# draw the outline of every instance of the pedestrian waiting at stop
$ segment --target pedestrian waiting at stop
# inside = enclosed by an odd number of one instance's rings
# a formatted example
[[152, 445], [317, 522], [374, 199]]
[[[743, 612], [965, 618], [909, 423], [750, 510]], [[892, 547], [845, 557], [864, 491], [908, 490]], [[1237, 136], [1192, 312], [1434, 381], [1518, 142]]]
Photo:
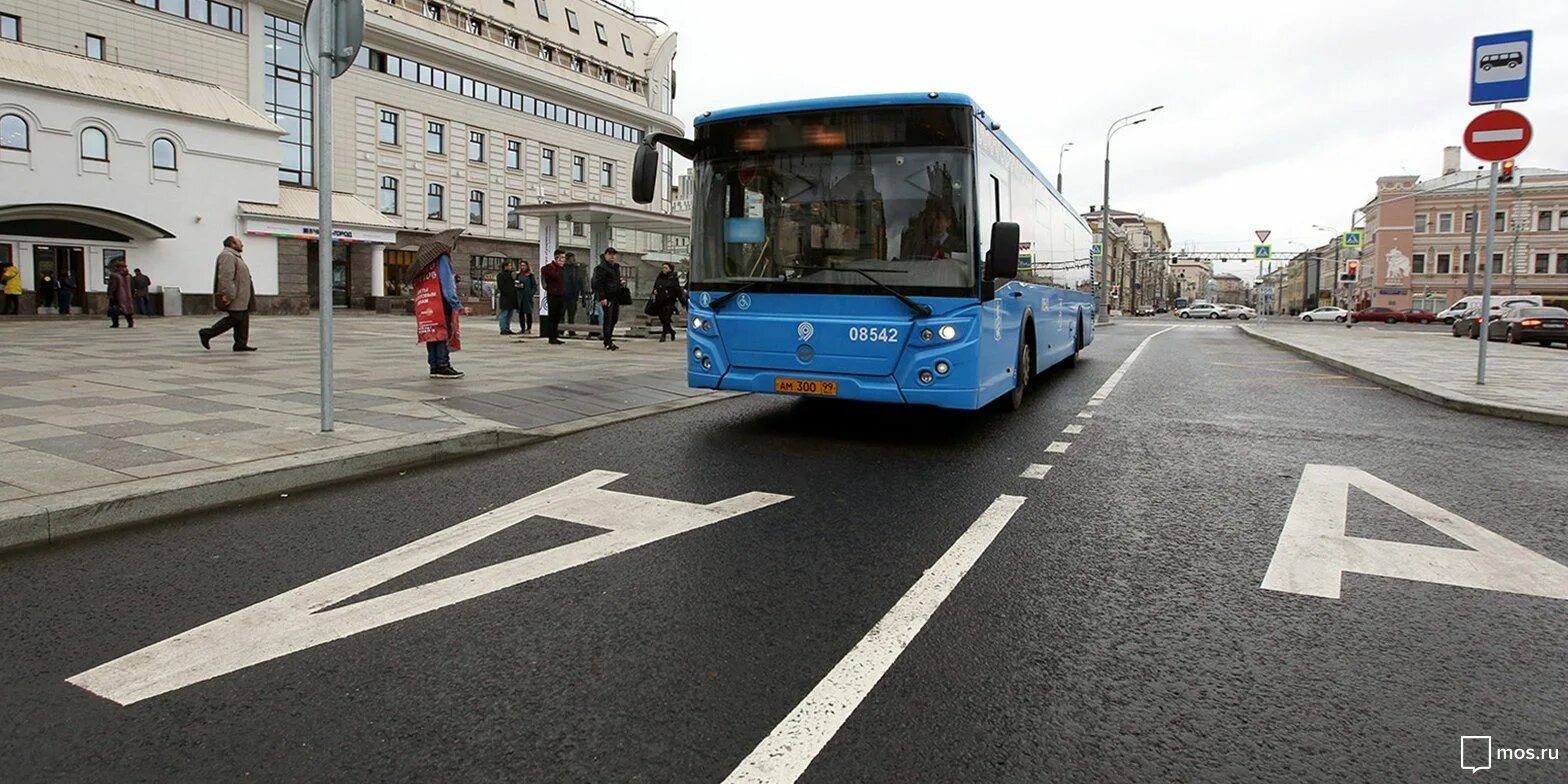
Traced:
[[523, 334], [531, 334], [534, 321], [535, 301], [539, 292], [539, 284], [537, 279], [531, 271], [530, 265], [525, 261], [519, 261], [519, 270], [516, 276], [516, 286], [519, 305], [519, 320], [521, 324], [521, 330]]
[[612, 246], [601, 253], [599, 264], [594, 268], [591, 286], [595, 299], [599, 301], [601, 308], [601, 331], [604, 350], [615, 351], [620, 347], [613, 341], [613, 332], [618, 321], [620, 306], [630, 300], [630, 294], [626, 287], [616, 260], [618, 252]]
[[512, 335], [511, 324], [514, 315], [517, 311], [519, 303], [518, 298], [517, 279], [510, 262], [503, 262], [499, 271], [496, 276], [495, 287], [497, 296], [496, 307], [498, 318], [500, 335]]
[[130, 279], [132, 295], [135, 302], [135, 311], [137, 315], [152, 315], [153, 311], [150, 293], [151, 282], [149, 277], [143, 273], [140, 268], [136, 268]]
[[426, 346], [430, 377], [439, 380], [460, 379], [465, 375], [451, 366], [450, 353], [460, 350], [460, 329], [459, 318], [462, 308], [457, 286], [458, 277], [453, 270], [450, 255], [463, 229], [448, 229], [431, 237], [422, 244], [410, 268], [409, 281], [412, 286], [417, 340]]
[[661, 325], [660, 342], [677, 339], [672, 324], [673, 315], [677, 306], [686, 307], [688, 303], [686, 294], [682, 287], [678, 276], [672, 263], [665, 262], [654, 282], [652, 296], [645, 312], [658, 318]]
[[540, 275], [544, 292], [540, 315], [541, 333], [551, 345], [561, 345], [565, 343], [560, 340], [560, 325], [566, 308], [565, 297], [564, 264], [566, 253], [564, 249], [558, 248], [554, 251], [551, 261], [542, 267]]
[[108, 303], [107, 314], [111, 320], [111, 328], [119, 328], [120, 317], [125, 317], [127, 328], [134, 328], [134, 305], [131, 278], [124, 261], [120, 260], [113, 263], [108, 284]]

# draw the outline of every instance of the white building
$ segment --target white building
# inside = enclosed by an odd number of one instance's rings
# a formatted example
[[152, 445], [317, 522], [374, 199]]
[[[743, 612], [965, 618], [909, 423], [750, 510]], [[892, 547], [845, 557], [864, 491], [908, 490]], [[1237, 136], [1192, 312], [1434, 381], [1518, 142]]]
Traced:
[[[632, 265], [676, 254], [663, 235], [685, 233], [684, 219], [671, 216], [669, 168], [663, 170], [661, 197], [650, 212], [631, 203], [629, 177], [636, 143], [646, 131], [682, 132], [673, 114], [675, 34], [657, 21], [603, 0], [366, 0], [365, 46], [355, 67], [334, 82], [334, 212], [338, 239], [333, 272], [335, 304], [346, 307], [399, 306], [397, 285], [423, 236], [456, 226], [466, 229], [453, 258], [464, 278], [486, 276], [502, 262], [544, 258], [559, 244], [586, 261], [612, 243]], [[178, 168], [178, 194], [160, 196], [188, 227], [202, 213], [196, 232], [163, 226], [179, 243], [212, 244], [198, 255], [165, 239], [147, 240], [129, 261], [161, 284], [181, 287], [188, 312], [204, 310], [216, 240], [236, 230], [247, 235], [247, 257], [262, 287], [262, 309], [298, 311], [316, 303], [313, 76], [302, 59], [302, 0], [0, 0], [17, 38], [76, 68], [104, 68], [138, 76], [127, 91], [154, 97], [169, 84], [200, 86], [213, 104], [225, 93], [270, 134], [270, 153], [236, 140], [208, 148], [180, 134], [174, 141], [220, 157], [191, 157]], [[135, 102], [85, 92], [79, 116], [64, 120], [32, 105], [72, 91], [46, 82], [15, 96], [8, 80], [0, 102], [57, 129], [126, 105], [187, 116], [151, 97]], [[154, 210], [142, 191], [121, 193], [123, 144], [150, 145], [151, 140], [121, 132], [110, 165], [113, 179], [76, 176], [76, 203], [99, 207], [127, 203]], [[51, 183], [0, 187], [0, 208], [50, 214], [42, 195]], [[273, 188], [229, 173], [197, 174], [192, 166], [239, 165], [235, 159], [268, 161]], [[0, 254], [30, 255], [19, 241], [0, 239]], [[26, 179], [47, 178], [46, 172], [17, 165]], [[133, 209], [125, 213], [154, 225], [158, 222]], [[570, 209], [541, 213], [542, 203]], [[208, 181], [219, 191], [199, 190]]]

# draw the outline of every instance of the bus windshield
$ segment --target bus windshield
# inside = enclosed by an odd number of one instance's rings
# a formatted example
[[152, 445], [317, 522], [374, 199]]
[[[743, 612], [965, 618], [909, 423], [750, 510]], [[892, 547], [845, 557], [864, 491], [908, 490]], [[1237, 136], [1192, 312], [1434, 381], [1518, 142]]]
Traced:
[[701, 155], [695, 165], [693, 287], [722, 290], [749, 284], [758, 291], [886, 294], [861, 271], [905, 294], [961, 296], [974, 292], [976, 279], [972, 207], [971, 152], [961, 146], [859, 146], [834, 143], [834, 149], [786, 149], [743, 152], [747, 145], [744, 131], [735, 137], [739, 154]]

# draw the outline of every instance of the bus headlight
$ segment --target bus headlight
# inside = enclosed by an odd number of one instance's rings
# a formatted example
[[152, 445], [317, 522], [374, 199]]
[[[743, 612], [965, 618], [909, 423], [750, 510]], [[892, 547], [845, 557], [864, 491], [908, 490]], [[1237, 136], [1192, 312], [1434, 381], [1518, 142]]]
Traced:
[[693, 355], [695, 359], [700, 360], [704, 359], [704, 353], [700, 347], [693, 350]]
[[928, 342], [932, 341], [934, 334], [930, 328], [923, 328], [920, 333], [921, 341]]
[[701, 364], [704, 369], [708, 370], [712, 368], [712, 363], [710, 359], [705, 357], [701, 360]]
[[691, 326], [698, 331], [706, 332], [710, 323], [701, 317], [693, 317], [691, 320]]
[[950, 369], [949, 363], [943, 359], [935, 363], [934, 368], [938, 375], [946, 375]]
[[940, 337], [944, 340], [952, 340], [956, 338], [957, 334], [956, 326], [950, 325], [943, 325], [939, 330]]
[[921, 383], [928, 384], [933, 383], [934, 377], [930, 370], [921, 370], [919, 373], [919, 379]]

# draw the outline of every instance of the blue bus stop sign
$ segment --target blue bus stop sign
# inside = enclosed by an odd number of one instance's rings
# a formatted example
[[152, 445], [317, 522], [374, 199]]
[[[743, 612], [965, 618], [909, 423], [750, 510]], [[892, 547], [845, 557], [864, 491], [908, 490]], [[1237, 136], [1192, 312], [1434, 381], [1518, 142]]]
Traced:
[[1532, 30], [1474, 37], [1471, 62], [1470, 105], [1526, 101], [1529, 96], [1533, 35]]

